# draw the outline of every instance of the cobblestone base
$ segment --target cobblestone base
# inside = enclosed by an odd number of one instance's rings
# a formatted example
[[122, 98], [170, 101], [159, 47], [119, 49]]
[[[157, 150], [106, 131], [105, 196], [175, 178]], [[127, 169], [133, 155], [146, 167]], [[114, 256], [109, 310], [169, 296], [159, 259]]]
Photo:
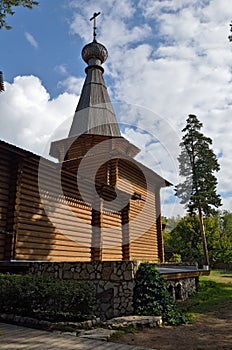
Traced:
[[52, 262], [34, 262], [30, 264], [29, 272], [36, 275], [48, 275], [57, 278], [67, 280], [89, 281], [95, 287], [97, 299], [97, 316], [99, 316], [103, 319], [107, 319], [123, 315], [129, 315], [133, 313], [133, 299], [134, 279], [139, 263], [132, 261], [104, 261], [100, 262], [72, 262], [68, 263]]

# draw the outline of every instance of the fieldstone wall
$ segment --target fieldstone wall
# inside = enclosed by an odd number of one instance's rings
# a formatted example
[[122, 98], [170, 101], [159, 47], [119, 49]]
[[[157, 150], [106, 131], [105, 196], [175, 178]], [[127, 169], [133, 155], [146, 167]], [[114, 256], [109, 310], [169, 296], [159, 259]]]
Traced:
[[170, 293], [176, 301], [180, 300], [183, 301], [187, 299], [191, 295], [195, 293], [197, 289], [198, 279], [197, 277], [193, 277], [191, 278], [179, 279], [171, 280], [167, 280], [167, 288]]
[[[27, 266], [29, 270], [28, 272], [37, 275], [47, 275], [64, 280], [71, 280], [88, 281], [94, 286], [97, 299], [97, 303], [96, 316], [100, 317], [103, 321], [115, 317], [124, 316], [133, 314], [133, 295], [135, 275], [138, 269], [139, 263], [138, 261], [99, 261], [97, 262], [29, 262]], [[170, 279], [166, 279], [167, 287], [168, 290], [175, 300], [185, 300], [197, 290], [198, 277], [179, 278], [173, 279], [170, 273]]]
[[135, 261], [101, 261], [97, 262], [31, 262], [30, 265], [29, 272], [36, 275], [48, 275], [57, 278], [67, 280], [72, 280], [87, 281], [93, 284], [96, 290], [97, 302], [97, 316], [99, 316], [103, 319], [107, 319], [123, 315], [129, 315], [133, 313], [133, 299], [134, 279], [139, 263]]

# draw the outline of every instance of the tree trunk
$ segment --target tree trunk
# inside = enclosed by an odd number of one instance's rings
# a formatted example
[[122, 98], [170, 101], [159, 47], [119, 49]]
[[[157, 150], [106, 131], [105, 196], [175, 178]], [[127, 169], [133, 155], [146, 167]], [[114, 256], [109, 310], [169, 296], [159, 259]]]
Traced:
[[204, 265], [209, 266], [209, 259], [207, 243], [205, 232], [205, 230], [203, 218], [202, 211], [200, 206], [198, 206], [198, 210], [200, 223], [200, 229], [202, 237], [203, 248], [204, 254]]

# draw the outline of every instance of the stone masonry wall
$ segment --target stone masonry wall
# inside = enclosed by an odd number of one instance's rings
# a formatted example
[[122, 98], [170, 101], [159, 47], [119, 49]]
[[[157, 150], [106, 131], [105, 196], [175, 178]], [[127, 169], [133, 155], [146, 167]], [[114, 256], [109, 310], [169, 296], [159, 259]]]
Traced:
[[134, 279], [139, 263], [135, 261], [104, 261], [100, 262], [31, 262], [30, 265], [29, 272], [36, 275], [48, 275], [57, 278], [67, 280], [72, 280], [87, 281], [93, 284], [96, 290], [97, 302], [97, 316], [99, 316], [103, 319], [107, 319], [123, 315], [129, 315], [133, 313], [133, 299]]
[[[96, 294], [97, 302], [96, 316], [100, 316], [102, 320], [109, 319], [115, 317], [129, 315], [133, 314], [133, 294], [135, 277], [139, 264], [137, 261], [100, 261], [96, 262], [30, 262], [28, 272], [37, 275], [47, 275], [64, 280], [69, 280], [88, 281], [94, 286]], [[175, 300], [185, 300], [196, 291], [198, 278], [196, 277], [172, 279], [170, 275], [170, 279], [166, 280], [168, 290]]]
[[173, 280], [167, 280], [167, 288], [170, 293], [176, 301], [180, 300], [183, 301], [187, 299], [188, 299], [188, 297], [196, 292], [197, 288], [198, 279], [197, 277], [194, 277], [190, 278], [181, 279]]

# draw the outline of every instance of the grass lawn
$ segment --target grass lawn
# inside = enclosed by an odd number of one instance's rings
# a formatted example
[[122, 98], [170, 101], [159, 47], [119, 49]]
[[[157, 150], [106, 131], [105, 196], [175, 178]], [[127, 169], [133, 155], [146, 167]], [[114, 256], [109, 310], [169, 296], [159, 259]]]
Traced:
[[202, 314], [222, 312], [229, 307], [231, 308], [232, 298], [232, 272], [227, 272], [218, 270], [214, 270], [210, 272], [210, 276], [205, 277], [201, 277], [199, 283], [199, 291], [193, 296], [183, 303], [180, 303], [179, 306], [180, 310], [187, 313], [191, 321], [195, 320]]
[[145, 328], [135, 333], [120, 334], [116, 342], [155, 349], [164, 350], [176, 349], [181, 350], [222, 350], [231, 349], [232, 339], [231, 327], [232, 323], [232, 272], [216, 271], [212, 271], [209, 277], [200, 277], [199, 290], [200, 291], [186, 301], [178, 303], [179, 309], [187, 314], [190, 318], [189, 324], [185, 324], [177, 327], [165, 327]]

